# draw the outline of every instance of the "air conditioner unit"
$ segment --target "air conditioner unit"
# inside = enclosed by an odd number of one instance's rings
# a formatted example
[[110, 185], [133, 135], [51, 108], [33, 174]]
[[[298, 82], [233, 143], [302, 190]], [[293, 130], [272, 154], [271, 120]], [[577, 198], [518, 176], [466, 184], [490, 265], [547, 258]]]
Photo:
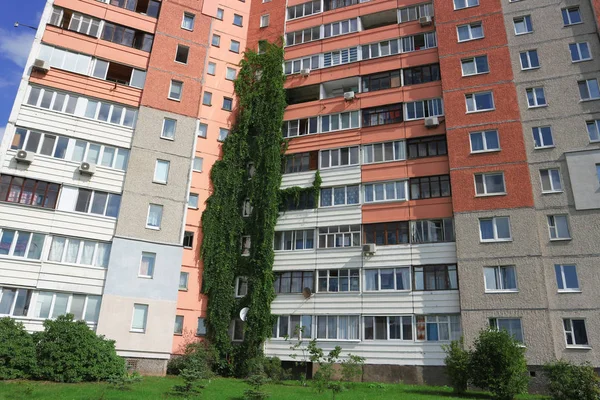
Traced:
[[310, 69], [308, 68], [303, 68], [302, 70], [301, 68], [300, 74], [304, 77], [306, 77], [310, 75]]
[[26, 164], [31, 164], [31, 163], [34, 159], [34, 153], [23, 150], [18, 150], [15, 156], [15, 158], [16, 162]]
[[79, 167], [79, 170], [80, 174], [91, 175], [93, 175], [95, 173], [96, 165], [92, 163], [84, 162], [82, 162]]
[[430, 128], [434, 128], [439, 126], [439, 118], [436, 116], [432, 117], [429, 117], [425, 118], [425, 122], [424, 123], [425, 127]]
[[430, 16], [423, 16], [419, 18], [419, 22], [421, 26], [428, 26], [432, 25], [432, 17]]
[[350, 101], [354, 99], [355, 97], [355, 92], [353, 91], [347, 91], [349, 92], [344, 92], [343, 96], [346, 101]]
[[44, 73], [46, 73], [50, 70], [50, 66], [49, 62], [41, 59], [36, 59], [33, 64], [32, 66], [32, 70]]
[[374, 254], [376, 251], [376, 247], [375, 243], [373, 243], [363, 244], [362, 249], [363, 253], [368, 254]]

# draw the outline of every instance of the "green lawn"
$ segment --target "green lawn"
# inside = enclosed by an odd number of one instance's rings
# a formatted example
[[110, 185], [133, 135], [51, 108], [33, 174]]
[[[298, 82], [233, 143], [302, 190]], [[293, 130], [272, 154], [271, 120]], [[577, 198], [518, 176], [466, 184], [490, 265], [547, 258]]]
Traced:
[[[124, 391], [116, 389], [104, 383], [62, 384], [43, 382], [22, 381], [0, 382], [0, 400], [117, 400], [135, 400], [176, 399], [181, 397], [167, 394], [172, 386], [179, 382], [179, 378], [169, 377], [165, 378], [147, 377], [143, 381], [132, 385], [131, 390]], [[344, 392], [337, 396], [336, 400], [373, 400], [429, 400], [488, 399], [488, 396], [480, 394], [470, 394], [464, 397], [453, 396], [449, 388], [441, 387], [359, 383], [352, 390]], [[243, 381], [234, 379], [218, 378], [211, 381], [200, 397], [194, 398], [226, 400], [241, 400], [244, 390], [249, 387]], [[301, 387], [294, 383], [283, 385], [266, 385], [264, 391], [269, 392], [271, 400], [328, 400], [332, 398], [330, 393], [318, 394], [310, 387]], [[540, 396], [520, 396], [519, 399], [536, 400], [545, 399]]]

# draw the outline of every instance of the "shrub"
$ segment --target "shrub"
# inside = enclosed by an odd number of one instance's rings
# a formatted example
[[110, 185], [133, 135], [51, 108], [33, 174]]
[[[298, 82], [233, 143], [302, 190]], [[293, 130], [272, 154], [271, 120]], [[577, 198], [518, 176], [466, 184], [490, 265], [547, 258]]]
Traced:
[[121, 375], [112, 376], [108, 379], [108, 383], [118, 390], [130, 390], [132, 384], [139, 382], [143, 380], [142, 376], [136, 371], [131, 373], [125, 372]]
[[209, 380], [214, 376], [207, 362], [199, 357], [195, 358], [193, 357], [189, 358], [184, 368], [180, 371], [179, 376], [183, 379], [184, 383], [182, 385], [178, 384], [173, 387], [173, 394], [186, 397], [198, 394], [206, 387], [206, 383], [201, 382], [204, 381]]
[[527, 390], [528, 379], [526, 359], [524, 355], [525, 349], [507, 331], [487, 330], [482, 330], [474, 343], [474, 349], [471, 354], [470, 367], [470, 374], [474, 385], [482, 389], [489, 390], [492, 394], [494, 399], [501, 400], [512, 400], [516, 394], [522, 393]]
[[354, 382], [360, 379], [362, 375], [365, 358], [356, 355], [348, 354], [348, 358], [341, 363], [341, 371], [342, 379], [346, 382]]
[[31, 336], [25, 329], [22, 323], [16, 321], [8, 317], [0, 318], [0, 380], [23, 378], [29, 377], [34, 368], [36, 363], [34, 342]]
[[55, 320], [48, 320], [44, 322], [45, 332], [35, 337], [40, 340], [36, 343], [37, 363], [35, 376], [40, 379], [61, 382], [73, 382], [107, 380], [111, 377], [119, 376], [125, 373], [125, 361], [117, 355], [115, 350], [114, 341], [105, 339], [101, 336], [96, 335], [83, 321], [73, 321], [73, 314], [68, 314], [64, 316], [60, 316]]
[[442, 347], [446, 354], [445, 362], [446, 366], [446, 372], [449, 378], [452, 387], [455, 393], [462, 394], [466, 392], [468, 387], [470, 373], [469, 369], [470, 357], [470, 352], [464, 348], [463, 337], [457, 341], [453, 341], [448, 345], [443, 345]]
[[264, 385], [270, 381], [265, 375], [260, 373], [255, 374], [250, 376], [245, 380], [252, 388], [245, 390], [244, 395], [244, 400], [263, 400], [269, 398], [269, 395], [261, 390], [263, 385]]
[[195, 341], [185, 345], [182, 356], [173, 357], [168, 363], [167, 368], [167, 374], [178, 375], [185, 369], [192, 366], [197, 369], [197, 363], [201, 363], [207, 366], [208, 369], [213, 369], [216, 356], [214, 349], [204, 341]]
[[553, 400], [570, 400], [574, 399], [581, 400], [596, 400], [600, 398], [600, 381], [592, 366], [588, 364], [580, 365], [575, 365], [563, 360], [560, 360], [553, 363], [545, 364], [544, 371], [549, 380], [549, 391]]

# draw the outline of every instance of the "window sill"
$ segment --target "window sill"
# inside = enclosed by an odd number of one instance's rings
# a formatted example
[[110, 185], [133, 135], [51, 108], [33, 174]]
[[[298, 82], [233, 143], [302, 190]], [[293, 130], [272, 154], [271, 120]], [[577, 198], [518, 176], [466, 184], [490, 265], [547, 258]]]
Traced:
[[471, 74], [466, 74], [468, 75], [462, 74], [462, 77], [466, 77], [465, 78], [477, 76], [490, 74], [490, 71], [485, 71], [487, 72], [478, 72]]
[[149, 229], [159, 231], [160, 229], [160, 227], [158, 227], [150, 226], [146, 225], [146, 229]]
[[573, 61], [572, 59], [572, 64], [582, 63], [583, 62], [592, 61], [593, 59], [594, 58], [590, 58], [588, 59], [584, 59]]
[[592, 347], [588, 345], [566, 345], [566, 349], [569, 350], [592, 350]]
[[512, 237], [511, 239], [480, 239], [480, 243], [508, 243], [513, 241]]
[[494, 108], [488, 109], [478, 110], [470, 111], [466, 111], [466, 114], [474, 114], [488, 112], [494, 111], [496, 110], [495, 107]]
[[181, 26], [181, 29], [191, 32], [193, 32], [193, 27], [192, 29]]
[[129, 332], [132, 333], [138, 333], [145, 334], [145, 330], [132, 329], [131, 328]]
[[550, 106], [547, 104], [543, 104], [541, 105], [536, 105], [532, 106], [528, 105], [528, 109], [535, 109], [544, 108]]
[[194, 210], [198, 210], [200, 208], [198, 207], [193, 207], [189, 206], [186, 208]]
[[582, 99], [578, 102], [582, 103], [594, 101], [600, 100], [600, 96], [599, 98], [592, 98], [586, 99]]
[[560, 294], [577, 293], [582, 293], [582, 290], [580, 289], [564, 289], [560, 290], [560, 289], [556, 291], [558, 292], [556, 293]]
[[175, 335], [173, 336], [183, 336], [183, 334], [178, 332], [173, 334]]
[[167, 185], [167, 184], [166, 180], [165, 182], [161, 181], [156, 181], [154, 180], [151, 182], [156, 184], [163, 185]]
[[176, 63], [181, 65], [185, 65], [189, 64], [187, 62], [183, 62], [176, 60], [173, 61]]
[[557, 242], [570, 241], [573, 239], [570, 237], [566, 238], [552, 238], [551, 237], [550, 242]]
[[521, 36], [531, 34], [533, 34], [533, 31], [527, 31], [529, 32], [517, 33], [515, 31], [515, 36]]
[[518, 289], [512, 290], [514, 289], [508, 289], [506, 290], [485, 290], [485, 293], [488, 294], [500, 294], [515, 293], [519, 293], [519, 291]]
[[544, 195], [547, 194], [560, 194], [564, 192], [565, 191], [559, 190], [561, 191], [544, 191], [540, 192]]
[[[409, 289], [382, 289], [380, 290], [365, 290], [361, 293], [364, 294], [371, 295], [378, 294], [388, 294], [405, 293], [409, 293], [413, 290]], [[422, 290], [417, 290], [420, 291], [424, 291]], [[345, 292], [340, 292], [343, 293], [347, 293]], [[417, 291], [416, 289], [413, 291]], [[355, 293], [359, 293], [361, 292], [357, 292]]]
[[138, 278], [145, 279], [153, 279], [153, 276], [143, 275], [138, 275]]
[[206, 335], [207, 334], [203, 333], [198, 334], [200, 333], [195, 333], [195, 336], [198, 337], [205, 337]]
[[476, 155], [479, 154], [496, 153], [501, 151], [501, 149], [499, 148], [497, 149], [483, 150], [471, 151], [471, 155], [472, 154]]
[[482, 37], [466, 39], [462, 40], [458, 39], [458, 43], [464, 43], [473, 41], [478, 40], [482, 40], [486, 37], [484, 36], [482, 36]]
[[188, 292], [187, 291], [189, 290], [186, 288], [179, 288], [178, 291]]
[[541, 68], [542, 67], [538, 66], [537, 67], [521, 68], [521, 71], [525, 71], [524, 72], [528, 71], [537, 70]]
[[500, 193], [496, 193], [480, 194], [476, 194], [475, 196], [476, 198], [483, 197], [490, 197], [499, 196], [503, 196], [507, 195], [507, 192], [504, 192]]
[[174, 138], [161, 136], [159, 137], [164, 140], [174, 141]]
[[534, 145], [534, 150], [538, 150], [551, 149], [555, 148], [555, 145], [551, 145], [549, 146], [543, 146], [535, 147]]
[[181, 102], [181, 99], [171, 98], [173, 97], [168, 96], [167, 98], [170, 100], [178, 102]]
[[183, 246], [184, 249], [191, 249], [194, 247], [190, 246]]
[[231, 109], [223, 108], [222, 109], [223, 111], [232, 112], [232, 110]]
[[197, 172], [201, 173], [202, 171], [203, 170], [198, 170], [192, 169], [193, 172]]
[[568, 28], [572, 26], [578, 25], [582, 25], [583, 24], [583, 20], [582, 22], [578, 22], [565, 25], [563, 25], [563, 28]]

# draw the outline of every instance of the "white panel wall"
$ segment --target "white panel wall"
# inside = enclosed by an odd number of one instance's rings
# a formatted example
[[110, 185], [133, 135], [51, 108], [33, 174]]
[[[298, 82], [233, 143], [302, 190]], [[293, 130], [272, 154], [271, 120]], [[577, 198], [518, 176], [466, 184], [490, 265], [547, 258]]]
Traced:
[[454, 264], [457, 262], [456, 253], [456, 246], [454, 242], [449, 243], [440, 243], [407, 245], [377, 246], [375, 254], [364, 258], [364, 268], [387, 267], [418, 265], [439, 264]]
[[125, 176], [125, 172], [100, 166], [96, 166], [96, 171], [93, 176], [82, 175], [78, 172], [79, 162], [63, 160], [39, 154], [35, 154], [33, 162], [29, 165], [25, 165], [17, 163], [14, 158], [17, 150], [8, 150], [2, 168], [2, 173], [28, 178], [37, 179], [92, 189], [119, 193], [121, 192]]
[[36, 287], [38, 281], [41, 264], [39, 261], [17, 258], [2, 257], [0, 260], [0, 285], [26, 287]]
[[322, 180], [322, 187], [326, 187], [343, 185], [358, 184], [361, 182], [361, 168], [359, 164], [358, 166], [340, 167], [325, 169], [320, 171], [320, 175]]
[[106, 274], [106, 269], [99, 267], [68, 265], [63, 265], [59, 263], [49, 262], [47, 261], [42, 263], [37, 288], [41, 290], [47, 290], [83, 293], [97, 295], [102, 295], [103, 291], [104, 281]]
[[92, 142], [111, 145], [126, 148], [130, 148], [133, 134], [133, 129], [128, 127], [124, 127], [83, 118], [75, 116], [37, 108], [24, 104], [21, 107], [16, 124], [18, 126], [36, 130], [44, 131], [90, 141]]
[[280, 231], [287, 230], [304, 229], [320, 227], [361, 224], [362, 214], [360, 205], [351, 205], [345, 206], [328, 207], [296, 211], [289, 211], [281, 212], [277, 221], [276, 230]]
[[281, 189], [285, 189], [291, 187], [297, 186], [302, 187], [308, 187], [312, 186], [315, 177], [316, 171], [308, 171], [304, 172], [287, 174], [284, 174], [282, 177]]

